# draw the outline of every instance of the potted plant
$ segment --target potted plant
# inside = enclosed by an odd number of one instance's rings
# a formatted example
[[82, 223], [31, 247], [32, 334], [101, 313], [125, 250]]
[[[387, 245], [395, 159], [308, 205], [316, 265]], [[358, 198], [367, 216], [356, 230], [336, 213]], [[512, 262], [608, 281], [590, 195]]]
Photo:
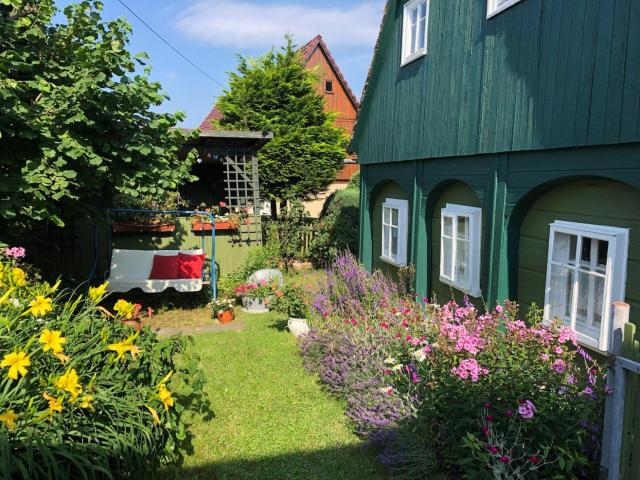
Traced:
[[236, 296], [241, 298], [244, 311], [251, 313], [264, 313], [268, 311], [268, 306], [272, 298], [274, 298], [275, 292], [278, 288], [278, 284], [264, 280], [261, 280], [256, 282], [248, 282], [238, 286], [235, 290]]
[[235, 300], [231, 299], [223, 298], [214, 300], [211, 304], [212, 314], [212, 318], [217, 318], [222, 324], [226, 324], [230, 323], [234, 320], [235, 316], [234, 308]]
[[120, 319], [121, 323], [136, 330], [137, 332], [141, 331], [142, 326], [142, 322], [140, 318], [140, 313], [142, 306], [139, 304], [133, 304], [123, 299], [119, 299], [114, 306], [114, 310], [116, 313], [116, 318]]
[[288, 329], [294, 336], [299, 337], [308, 333], [310, 329], [308, 323], [307, 319], [309, 315], [309, 310], [306, 297], [304, 291], [299, 287], [290, 285], [281, 290], [277, 290], [275, 294], [275, 298], [273, 307], [275, 310], [288, 315]]
[[[119, 214], [117, 220], [112, 221], [112, 229], [114, 232], [127, 233], [165, 233], [175, 231], [176, 226], [175, 221], [175, 215], [171, 214], [149, 214], [137, 212]], [[178, 191], [173, 192], [167, 192], [164, 197], [159, 198], [149, 195], [138, 198], [118, 197], [114, 203], [115, 207], [120, 209], [161, 210], [169, 211], [174, 210], [178, 210], [184, 206], [184, 204]]]
[[203, 215], [194, 215], [192, 222], [192, 229], [194, 232], [211, 231], [214, 227], [216, 231], [227, 231], [238, 232], [241, 225], [249, 223], [249, 209], [245, 209], [237, 208], [232, 211], [223, 200], [216, 205], [209, 207], [202, 203], [197, 209], [207, 212], [213, 213], [215, 217], [215, 222], [213, 225], [209, 216]]

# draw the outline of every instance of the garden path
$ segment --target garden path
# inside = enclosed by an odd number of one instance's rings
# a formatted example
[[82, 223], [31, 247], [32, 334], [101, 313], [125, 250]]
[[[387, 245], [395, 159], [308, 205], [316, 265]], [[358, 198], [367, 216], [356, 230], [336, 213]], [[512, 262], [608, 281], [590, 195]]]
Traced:
[[198, 421], [194, 426], [194, 455], [187, 459], [184, 472], [186, 478], [196, 479], [239, 480], [245, 479], [320, 480], [328, 479], [373, 480], [385, 478], [372, 452], [352, 433], [341, 402], [322, 391], [315, 379], [304, 370], [294, 337], [286, 331], [286, 321], [279, 314], [268, 313], [258, 315], [240, 314], [245, 327], [242, 331], [196, 334], [194, 347], [200, 355], [207, 377], [206, 389], [215, 417]]

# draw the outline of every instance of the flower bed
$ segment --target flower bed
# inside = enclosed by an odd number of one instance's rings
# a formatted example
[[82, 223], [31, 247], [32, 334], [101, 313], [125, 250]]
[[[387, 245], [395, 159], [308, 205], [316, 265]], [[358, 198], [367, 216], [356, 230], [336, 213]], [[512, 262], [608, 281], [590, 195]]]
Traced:
[[185, 341], [176, 337], [160, 341], [147, 328], [138, 333], [120, 323], [133, 312], [131, 303], [120, 301], [115, 315], [99, 305], [104, 298], [106, 285], [89, 289], [88, 296], [70, 295], [40, 280], [25, 267], [17, 265], [14, 257], [0, 263], [0, 440], [0, 465], [6, 478], [138, 478], [156, 471], [162, 465], [180, 462], [183, 449], [188, 443], [185, 419], [190, 407], [198, 407], [202, 399], [202, 377], [197, 360], [185, 352]]
[[401, 297], [397, 288], [380, 274], [369, 275], [349, 256], [339, 258], [328, 273], [328, 287], [315, 298], [316, 328], [302, 342], [302, 352], [306, 367], [317, 374], [330, 391], [345, 398], [348, 416], [353, 420], [356, 430], [382, 445], [381, 460], [398, 473], [414, 479], [437, 469], [448, 471], [455, 477], [510, 479], [596, 478], [600, 446], [600, 431], [604, 393], [602, 369], [576, 342], [575, 333], [564, 327], [541, 325], [539, 310], [533, 309], [526, 322], [518, 319], [517, 305], [509, 303], [484, 314], [471, 305], [425, 303]]

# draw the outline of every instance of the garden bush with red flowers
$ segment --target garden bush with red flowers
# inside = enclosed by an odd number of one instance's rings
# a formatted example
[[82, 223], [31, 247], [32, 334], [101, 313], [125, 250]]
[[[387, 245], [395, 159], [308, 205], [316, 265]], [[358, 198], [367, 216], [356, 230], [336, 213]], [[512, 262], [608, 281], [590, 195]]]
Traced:
[[346, 400], [346, 414], [353, 422], [356, 431], [381, 446], [380, 459], [399, 477], [416, 478], [438, 470], [448, 473], [454, 478], [503, 479], [597, 478], [604, 396], [604, 370], [576, 341], [575, 332], [559, 324], [543, 325], [539, 309], [533, 308], [523, 321], [515, 303], [507, 302], [487, 311], [481, 311], [471, 304], [459, 305], [454, 302], [443, 304], [403, 296], [393, 282], [378, 273], [368, 274], [350, 254], [338, 258], [327, 274], [327, 287], [312, 301], [315, 313], [314, 329], [302, 342], [302, 354], [307, 369], [317, 374], [328, 390]]

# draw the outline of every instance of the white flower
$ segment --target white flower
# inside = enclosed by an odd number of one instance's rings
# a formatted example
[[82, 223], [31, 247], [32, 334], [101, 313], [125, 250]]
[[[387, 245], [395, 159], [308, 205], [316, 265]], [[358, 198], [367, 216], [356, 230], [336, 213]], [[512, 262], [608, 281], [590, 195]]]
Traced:
[[379, 392], [387, 395], [391, 395], [393, 392], [393, 388], [392, 386], [388, 386], [379, 389]]
[[389, 357], [384, 360], [384, 363], [388, 365], [394, 364], [398, 361], [393, 357]]
[[413, 357], [419, 362], [421, 362], [425, 361], [427, 356], [423, 348], [417, 350], [413, 353]]
[[402, 364], [395, 364], [391, 369], [392, 371], [397, 372], [401, 371], [403, 366]]

